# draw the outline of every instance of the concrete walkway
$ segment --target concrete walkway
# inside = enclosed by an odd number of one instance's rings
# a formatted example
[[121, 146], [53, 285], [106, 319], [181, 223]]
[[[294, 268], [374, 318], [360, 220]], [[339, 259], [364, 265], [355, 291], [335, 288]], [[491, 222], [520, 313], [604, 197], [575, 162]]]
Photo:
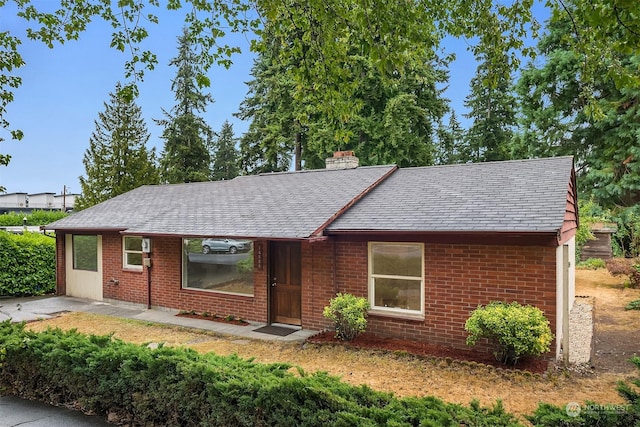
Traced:
[[[174, 316], [178, 311], [161, 309], [148, 309], [130, 304], [115, 302], [100, 302], [65, 296], [55, 297], [47, 296], [40, 297], [0, 299], [0, 321], [10, 320], [16, 322], [52, 318], [64, 312], [85, 312], [166, 324], [211, 331], [222, 334], [252, 339], [286, 342], [301, 342], [318, 331], [296, 329], [296, 331], [286, 336], [277, 336], [254, 331], [266, 324], [251, 322], [247, 327], [211, 321]], [[64, 408], [55, 407], [39, 402], [30, 401], [11, 396], [0, 396], [0, 427], [41, 427], [106, 426], [110, 425], [103, 418], [87, 415]], [[286, 327], [295, 328], [288, 325], [281, 325]]]
[[285, 336], [272, 335], [254, 331], [266, 324], [252, 322], [247, 326], [242, 326], [212, 321], [176, 316], [177, 310], [158, 309], [154, 308], [150, 309], [131, 304], [112, 301], [108, 302], [101, 302], [66, 296], [48, 296], [38, 297], [0, 299], [0, 322], [9, 319], [15, 322], [52, 318], [64, 312], [85, 312], [166, 324], [211, 331], [222, 334], [252, 339], [285, 342], [301, 342], [318, 331], [304, 330], [288, 325], [281, 326], [295, 329], [295, 332]]

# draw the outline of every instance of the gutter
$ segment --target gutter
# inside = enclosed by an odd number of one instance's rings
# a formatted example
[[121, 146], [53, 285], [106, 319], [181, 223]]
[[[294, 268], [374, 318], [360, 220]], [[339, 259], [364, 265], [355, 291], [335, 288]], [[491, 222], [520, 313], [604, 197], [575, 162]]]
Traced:
[[385, 240], [410, 241], [423, 240], [433, 243], [460, 243], [487, 244], [491, 245], [496, 244], [513, 244], [522, 245], [525, 239], [524, 245], [558, 247], [558, 229], [555, 230], [531, 231], [500, 231], [494, 230], [472, 231], [459, 230], [449, 231], [429, 231], [425, 230], [419, 231], [401, 230], [335, 230], [327, 231], [327, 235], [334, 238], [346, 238], [368, 240], [379, 238]]

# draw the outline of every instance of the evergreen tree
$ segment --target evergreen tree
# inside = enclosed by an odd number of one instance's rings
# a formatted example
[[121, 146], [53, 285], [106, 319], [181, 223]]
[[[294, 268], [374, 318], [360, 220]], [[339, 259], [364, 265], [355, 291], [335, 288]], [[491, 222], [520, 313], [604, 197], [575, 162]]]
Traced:
[[198, 115], [204, 113], [208, 104], [213, 102], [211, 95], [202, 92], [199, 86], [199, 79], [202, 74], [201, 67], [198, 66], [196, 53], [191, 43], [188, 30], [184, 29], [183, 34], [178, 37], [178, 56], [170, 61], [170, 65], [178, 67], [176, 77], [172, 82], [171, 88], [175, 95], [176, 104], [170, 112], [163, 110], [166, 119], [156, 120], [156, 123], [164, 127], [162, 138], [166, 141], [160, 158], [161, 176], [162, 181], [168, 183], [176, 183], [206, 181], [210, 178], [210, 150], [214, 133], [202, 117]]
[[83, 157], [86, 175], [79, 177], [82, 195], [76, 200], [75, 208], [79, 210], [89, 207], [146, 184], [158, 184], [158, 175], [156, 165], [155, 148], [148, 150], [146, 144], [150, 136], [142, 115], [140, 107], [135, 103], [135, 99], [123, 96], [119, 82], [114, 92], [110, 94], [110, 102], [105, 104], [105, 110], [99, 113], [95, 125], [95, 129], [90, 138], [89, 146]]
[[[522, 108], [523, 134], [516, 148], [521, 156], [534, 157], [564, 155], [575, 155], [579, 177], [578, 183], [582, 194], [591, 195], [598, 204], [605, 207], [631, 207], [640, 202], [640, 88], [631, 86], [620, 89], [607, 75], [610, 66], [625, 67], [628, 73], [640, 67], [640, 58], [636, 53], [618, 54], [615, 65], [603, 60], [593, 79], [584, 80], [585, 57], [565, 35], [573, 29], [575, 24], [568, 15], [583, 6], [578, 1], [565, 4], [565, 8], [555, 8], [547, 26], [547, 31], [538, 46], [539, 52], [547, 58], [540, 68], [531, 64], [522, 74], [517, 88]], [[585, 92], [585, 85], [592, 85], [591, 89]], [[596, 94], [595, 100], [588, 94]]]
[[217, 140], [212, 169], [212, 180], [229, 180], [239, 175], [239, 153], [236, 144], [237, 140], [234, 135], [232, 124], [225, 120]]
[[291, 66], [283, 63], [279, 60], [281, 41], [271, 36], [266, 28], [261, 41], [262, 46], [254, 63], [251, 73], [254, 79], [248, 82], [248, 95], [242, 103], [236, 116], [243, 120], [250, 120], [249, 129], [240, 140], [241, 169], [247, 174], [283, 171], [289, 170], [293, 158], [295, 137], [294, 131], [295, 121], [295, 103], [293, 98], [294, 84], [290, 74]]
[[460, 163], [462, 159], [460, 150], [464, 142], [464, 130], [461, 126], [454, 111], [452, 110], [449, 117], [449, 123], [445, 126], [440, 120], [438, 128], [438, 142], [435, 160], [435, 164], [442, 165]]
[[[240, 144], [243, 169], [248, 173], [283, 170], [287, 170], [294, 158], [298, 170], [303, 162], [306, 169], [323, 168], [327, 157], [338, 149], [353, 149], [363, 165], [396, 163], [402, 166], [416, 166], [434, 164], [436, 125], [446, 110], [446, 102], [437, 86], [447, 80], [446, 73], [433, 64], [441, 64], [431, 53], [415, 63], [405, 64], [399, 69], [388, 70], [385, 77], [369, 58], [357, 54], [360, 45], [354, 40], [344, 40], [342, 48], [351, 52], [343, 77], [350, 89], [335, 97], [352, 97], [348, 102], [355, 102], [360, 106], [357, 113], [347, 116], [341, 121], [336, 121], [313, 101], [314, 84], [296, 85], [292, 73], [304, 65], [305, 57], [295, 58], [294, 64], [283, 62], [280, 52], [283, 48], [300, 43], [293, 30], [288, 39], [275, 39], [268, 31], [264, 32], [259, 55], [251, 72], [255, 79], [249, 83], [249, 95], [242, 104], [238, 117], [251, 120], [249, 130], [243, 137]], [[336, 106], [348, 101], [335, 99]]]
[[466, 161], [477, 162], [507, 160], [511, 158], [511, 144], [514, 134], [514, 129], [517, 123], [516, 114], [516, 100], [514, 95], [510, 75], [506, 73], [495, 75], [491, 78], [485, 55], [481, 53], [478, 56], [479, 63], [476, 73], [470, 84], [471, 92], [465, 99], [464, 106], [470, 109], [469, 113], [465, 114], [466, 118], [471, 119], [472, 123], [465, 136], [465, 146], [461, 157]]

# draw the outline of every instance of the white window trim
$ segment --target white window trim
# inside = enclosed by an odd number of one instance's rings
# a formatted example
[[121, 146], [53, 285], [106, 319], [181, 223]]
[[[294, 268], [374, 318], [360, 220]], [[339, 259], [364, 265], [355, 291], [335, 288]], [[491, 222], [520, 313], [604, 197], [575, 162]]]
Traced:
[[[424, 244], [417, 242], [383, 242], [368, 242], [368, 292], [370, 307], [369, 313], [379, 315], [416, 320], [424, 320], [425, 316], [425, 263]], [[378, 244], [391, 245], [413, 245], [420, 246], [421, 252], [421, 277], [373, 274], [373, 264], [372, 247]], [[399, 279], [420, 281], [420, 310], [413, 310], [375, 306], [375, 278]]]
[[123, 258], [123, 269], [130, 270], [143, 271], [143, 265], [128, 264], [127, 258], [127, 254], [139, 253], [143, 258], [144, 256], [141, 248], [139, 251], [129, 250], [126, 249], [126, 244], [125, 240], [128, 238], [138, 238], [142, 239], [142, 236], [123, 236], [122, 240]]

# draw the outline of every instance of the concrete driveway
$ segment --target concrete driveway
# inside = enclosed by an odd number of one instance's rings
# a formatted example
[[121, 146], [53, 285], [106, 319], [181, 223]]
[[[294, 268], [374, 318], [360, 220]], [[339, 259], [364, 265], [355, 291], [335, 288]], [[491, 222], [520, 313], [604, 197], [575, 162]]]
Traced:
[[40, 402], [30, 401], [11, 396], [0, 396], [0, 427], [64, 427], [87, 426], [112, 426], [105, 419], [95, 416], [91, 416], [85, 415], [80, 412], [64, 408], [54, 407]]

